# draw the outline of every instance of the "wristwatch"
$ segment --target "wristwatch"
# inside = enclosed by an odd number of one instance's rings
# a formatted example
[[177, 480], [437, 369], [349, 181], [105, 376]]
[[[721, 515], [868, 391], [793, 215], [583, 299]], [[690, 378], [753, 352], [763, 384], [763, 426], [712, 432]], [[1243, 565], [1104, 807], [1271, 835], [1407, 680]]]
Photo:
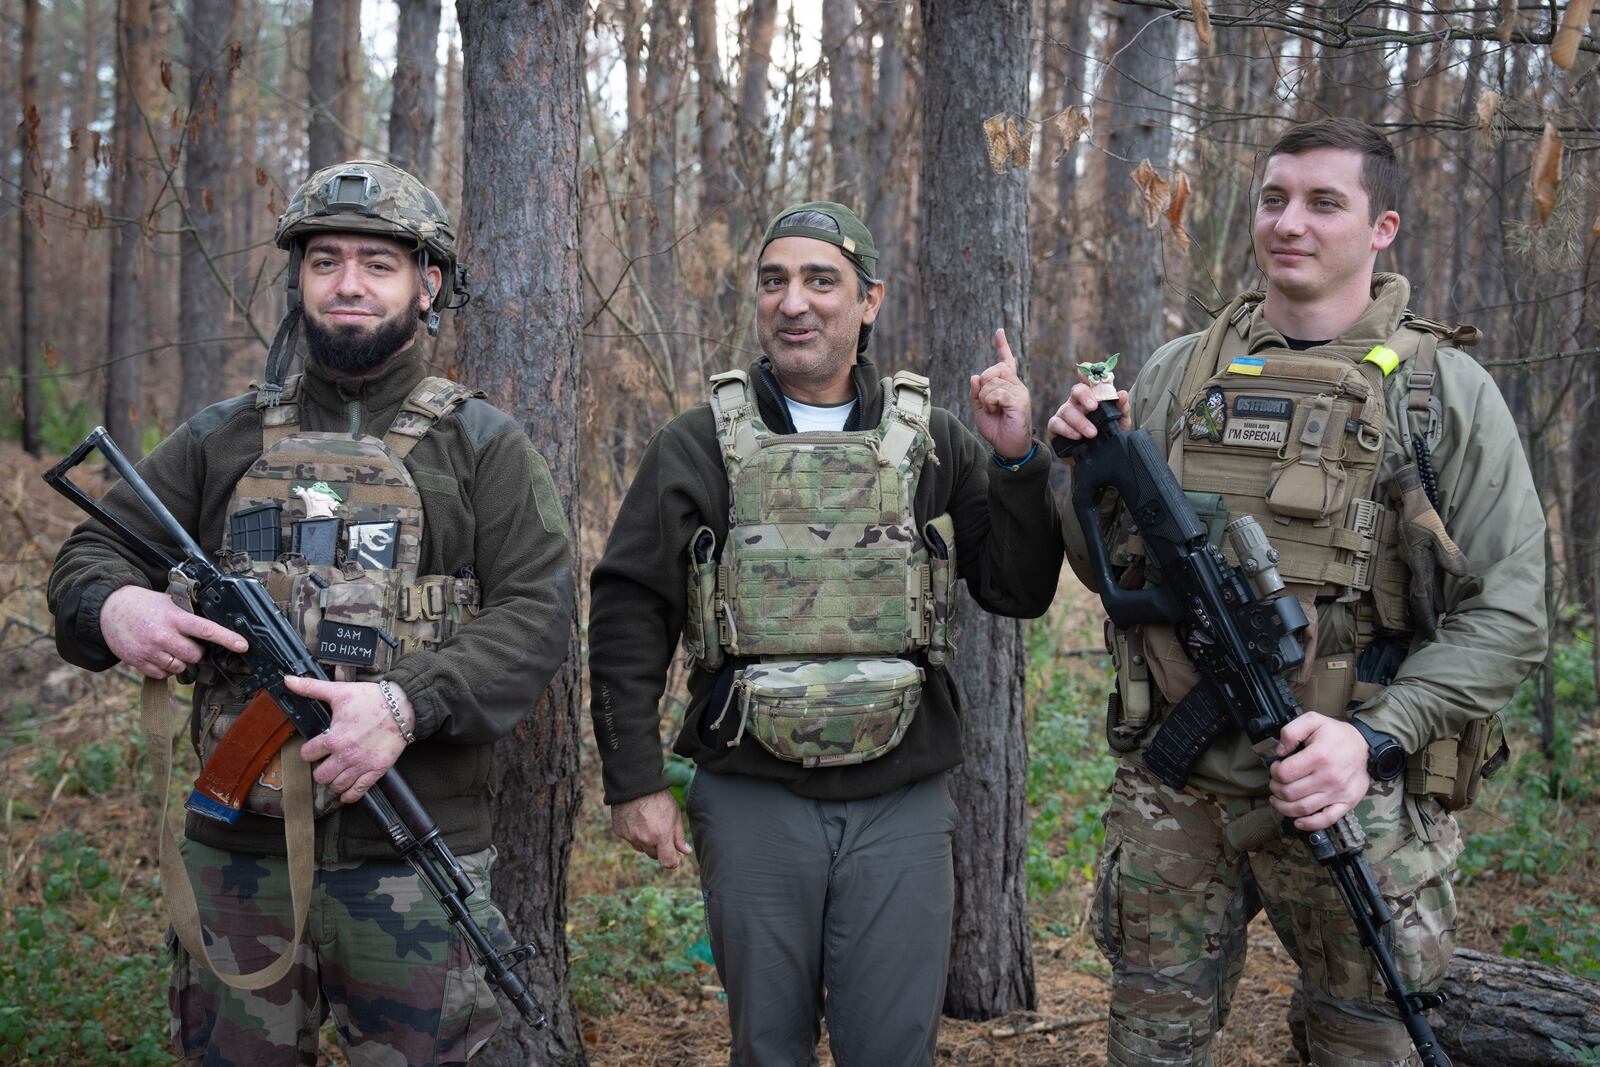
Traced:
[[1378, 781], [1388, 781], [1397, 777], [1404, 769], [1407, 756], [1398, 741], [1392, 736], [1374, 729], [1357, 717], [1347, 720], [1359, 731], [1369, 748], [1367, 763], [1369, 777]]

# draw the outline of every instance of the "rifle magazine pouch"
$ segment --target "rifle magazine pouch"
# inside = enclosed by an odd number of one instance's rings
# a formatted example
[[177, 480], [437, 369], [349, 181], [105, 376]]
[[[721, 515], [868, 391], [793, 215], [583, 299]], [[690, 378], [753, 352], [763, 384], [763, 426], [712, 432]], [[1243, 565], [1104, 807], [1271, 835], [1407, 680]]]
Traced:
[[[223, 739], [241, 718], [252, 697], [238, 697], [226, 689], [217, 689], [208, 694], [202, 709], [202, 734], [200, 740], [200, 755], [202, 767], [209, 766], [213, 755], [223, 743]], [[282, 765], [283, 754], [280, 749], [272, 758], [255, 782], [251, 783], [240, 806], [241, 810], [278, 819], [284, 818], [284, 775]], [[313, 781], [313, 818], [319, 818], [340, 806], [339, 797], [327, 785]]]
[[901, 742], [918, 709], [923, 679], [922, 669], [905, 659], [840, 657], [765, 661], [745, 669], [736, 684], [743, 729], [775, 757], [811, 768], [842, 766], [866, 762], [889, 752]]
[[1269, 509], [1276, 515], [1311, 520], [1324, 520], [1333, 515], [1342, 513], [1348, 495], [1349, 481], [1343, 462], [1344, 427], [1351, 413], [1350, 404], [1322, 394], [1302, 403], [1296, 412], [1286, 456], [1273, 470], [1266, 498]]
[[923, 536], [927, 552], [927, 584], [924, 590], [924, 609], [928, 639], [927, 658], [931, 666], [943, 666], [954, 652], [953, 630], [956, 572], [954, 520], [944, 513], [924, 526]]
[[701, 526], [696, 531], [688, 547], [688, 589], [687, 610], [683, 636], [686, 670], [698, 666], [709, 671], [720, 670], [724, 656], [716, 616], [718, 570], [715, 538], [709, 527]]

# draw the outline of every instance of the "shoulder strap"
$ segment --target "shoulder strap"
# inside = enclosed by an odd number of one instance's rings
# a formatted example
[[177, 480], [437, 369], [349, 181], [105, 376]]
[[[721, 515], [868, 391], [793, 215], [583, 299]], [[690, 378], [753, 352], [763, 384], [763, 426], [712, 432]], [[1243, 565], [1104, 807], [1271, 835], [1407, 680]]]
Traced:
[[924, 454], [932, 454], [932, 440], [928, 422], [932, 408], [929, 380], [924, 376], [903, 370], [895, 373], [883, 386], [885, 397], [885, 427], [879, 447], [880, 458], [888, 465], [898, 466], [906, 459], [919, 438], [926, 438], [928, 443]]
[[258, 390], [255, 405], [262, 414], [263, 453], [279, 441], [298, 432], [300, 423], [300, 407], [298, 399], [303, 377], [300, 373], [287, 378], [282, 384], [281, 392], [273, 393], [264, 387]]
[[714, 375], [710, 380], [710, 403], [716, 431], [730, 479], [744, 463], [752, 457], [759, 446], [760, 428], [748, 374], [741, 370], [731, 370]]
[[431, 428], [468, 400], [487, 396], [482, 390], [473, 389], [443, 377], [430, 376], [423, 379], [409, 394], [384, 437], [385, 446], [403, 460]]

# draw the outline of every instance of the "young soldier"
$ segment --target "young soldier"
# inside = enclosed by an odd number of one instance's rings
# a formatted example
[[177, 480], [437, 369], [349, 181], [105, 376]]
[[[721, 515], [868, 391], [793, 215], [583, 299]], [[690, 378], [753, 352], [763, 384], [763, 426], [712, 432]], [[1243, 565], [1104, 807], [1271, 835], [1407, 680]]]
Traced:
[[[138, 470], [201, 547], [260, 577], [334, 680], [290, 679], [290, 689], [331, 705], [332, 728], [260, 776], [234, 826], [189, 814], [182, 848], [210, 940], [208, 954], [232, 973], [259, 971], [296, 942], [284, 855], [285, 824], [312, 817], [285, 803], [284, 779], [315, 761], [315, 884], [307, 927], [287, 976], [259, 992], [233, 988], [176, 942], [170, 999], [176, 1047], [185, 1062], [257, 1066], [311, 1062], [329, 1010], [353, 1062], [463, 1063], [499, 1026], [497, 1000], [435, 899], [364, 811], [348, 809], [393, 765], [399, 769], [481, 891], [471, 905], [490, 937], [506, 941], [503, 919], [490, 903], [492, 743], [522, 719], [565, 655], [572, 602], [571, 552], [548, 468], [514, 421], [462, 386], [427, 376], [414, 342], [419, 319], [436, 331], [439, 309], [466, 300], [449, 220], [437, 197], [410, 175], [381, 162], [353, 161], [319, 171], [297, 192], [279, 221], [275, 241], [288, 252], [289, 313], [274, 342], [264, 388], [199, 412], [144, 459]], [[212, 755], [250, 697], [202, 660], [203, 645], [242, 650], [244, 639], [177, 606], [157, 574], [91, 519], [61, 549], [48, 589], [62, 657], [95, 670], [123, 662], [155, 680], [198, 666], [190, 734], [203, 759]], [[163, 539], [125, 485], [108, 495], [110, 508], [158, 542]], [[307, 344], [306, 373], [283, 380], [281, 373], [303, 323]]]
[[688, 802], [714, 958], [727, 994], [736, 1066], [811, 1063], [824, 1011], [836, 1059], [881, 1067], [932, 1063], [948, 962], [954, 886], [951, 846], [955, 818], [945, 773], [961, 761], [960, 726], [949, 669], [949, 611], [958, 575], [985, 609], [1012, 616], [1038, 616], [1050, 603], [1060, 565], [1059, 528], [1047, 486], [1048, 462], [1031, 435], [1028, 398], [1002, 333], [996, 335], [998, 362], [970, 381], [981, 441], [945, 410], [931, 406], [927, 379], [905, 372], [884, 379], [863, 354], [884, 294], [872, 235], [849, 208], [822, 201], [781, 211], [764, 233], [756, 273], [756, 320], [762, 359], [711, 379], [709, 401], [676, 418], [652, 440], [593, 575], [590, 632], [594, 722], [615, 833], [669, 869], [690, 852], [663, 771], [658, 704], [680, 633], [690, 662], [690, 704], [674, 749], [698, 763]]
[[[1248, 920], [1263, 906], [1301, 972], [1312, 1061], [1319, 1067], [1410, 1063], [1411, 1044], [1327, 875], [1297, 838], [1248, 832], [1282, 815], [1303, 831], [1328, 827], [1352, 809], [1371, 840], [1367, 856], [1395, 916], [1386, 936], [1409, 991], [1432, 990], [1443, 976], [1455, 942], [1456, 914], [1449, 874], [1462, 845], [1453, 816], [1506, 755], [1497, 714], [1545, 651], [1543, 517], [1514, 423], [1490, 376], [1456, 346], [1476, 342], [1478, 331], [1425, 321], [1408, 313], [1405, 278], [1374, 272], [1375, 257], [1396, 238], [1402, 171], [1386, 138], [1366, 124], [1336, 118], [1293, 128], [1270, 149], [1255, 217], [1253, 246], [1266, 289], [1234, 299], [1205, 332], [1174, 340], [1154, 353], [1132, 388], [1131, 421], [1160, 441], [1202, 519], [1255, 515], [1283, 558], [1277, 568], [1306, 611], [1305, 664], [1292, 681], [1307, 712], [1284, 729], [1270, 773], [1239, 731], [1224, 731], [1179, 790], [1155, 780], [1140, 758], [1195, 677], [1169, 626], [1146, 626], [1115, 634], [1118, 694], [1107, 735], [1123, 759], [1114, 781], [1091, 918], [1097, 939], [1113, 968], [1108, 1060], [1115, 1065], [1208, 1064], [1244, 960]], [[1102, 530], [1127, 583], [1148, 579], [1128, 517], [1119, 509]], [[1090, 387], [1079, 384], [1048, 425], [1061, 437], [1092, 437]], [[1079, 576], [1092, 583], [1080, 529], [1068, 516], [1068, 553]]]

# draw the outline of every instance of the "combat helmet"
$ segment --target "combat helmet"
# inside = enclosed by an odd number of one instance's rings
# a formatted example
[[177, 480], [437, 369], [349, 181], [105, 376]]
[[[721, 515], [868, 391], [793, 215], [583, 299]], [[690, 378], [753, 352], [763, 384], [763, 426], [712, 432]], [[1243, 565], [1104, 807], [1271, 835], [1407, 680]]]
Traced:
[[468, 273], [457, 257], [452, 223], [440, 199], [412, 174], [382, 161], [356, 159], [321, 168], [299, 187], [278, 219], [274, 239], [277, 246], [290, 252], [286, 281], [288, 312], [278, 329], [269, 354], [264, 390], [271, 397], [281, 391], [282, 375], [292, 351], [291, 339], [304, 313], [298, 284], [305, 239], [318, 232], [356, 232], [377, 234], [413, 246], [421, 270], [437, 265], [442, 275], [441, 285], [423, 316], [430, 335], [437, 335], [441, 308], [460, 308], [469, 301]]

